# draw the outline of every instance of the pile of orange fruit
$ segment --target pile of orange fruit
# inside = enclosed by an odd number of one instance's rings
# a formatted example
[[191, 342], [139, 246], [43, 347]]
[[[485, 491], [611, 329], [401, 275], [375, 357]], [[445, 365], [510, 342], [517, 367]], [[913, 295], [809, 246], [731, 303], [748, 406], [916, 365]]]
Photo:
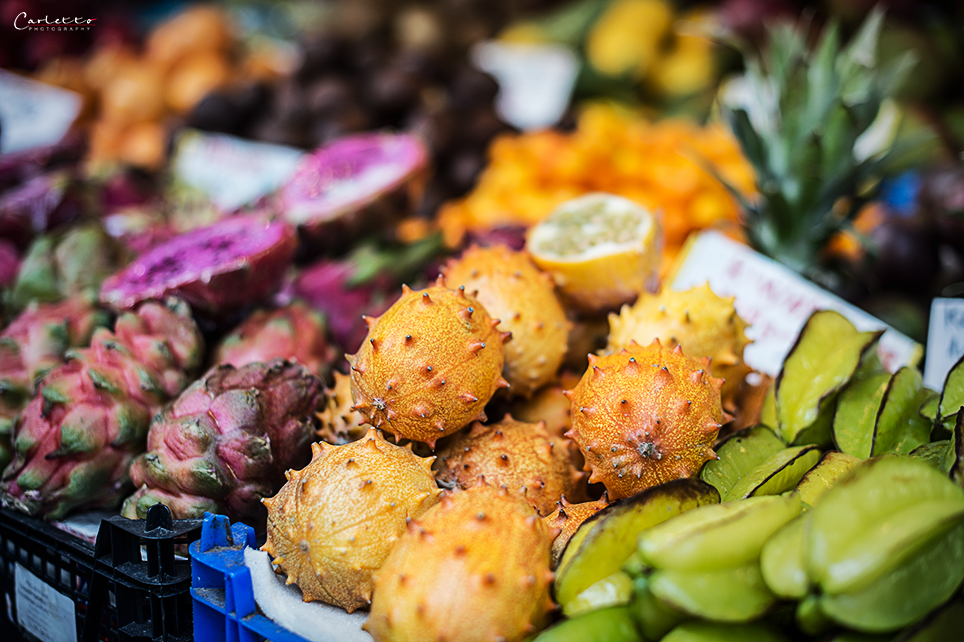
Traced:
[[506, 225], [530, 226], [544, 219], [557, 205], [584, 193], [602, 191], [623, 196], [649, 209], [660, 218], [665, 240], [667, 259], [673, 259], [689, 232], [738, 219], [739, 206], [720, 179], [747, 195], [754, 191], [754, 174], [735, 140], [722, 124], [700, 125], [688, 119], [652, 121], [637, 113], [611, 104], [591, 104], [581, 112], [574, 132], [545, 131], [501, 136], [489, 148], [489, 163], [469, 196], [442, 206], [438, 220], [448, 245], [457, 246], [467, 231], [480, 231]]

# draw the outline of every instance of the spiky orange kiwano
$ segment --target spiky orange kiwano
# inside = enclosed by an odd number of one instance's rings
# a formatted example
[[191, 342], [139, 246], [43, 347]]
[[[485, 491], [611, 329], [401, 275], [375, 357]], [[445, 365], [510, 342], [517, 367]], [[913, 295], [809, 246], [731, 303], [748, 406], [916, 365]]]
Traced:
[[441, 275], [435, 285], [417, 292], [403, 285], [403, 294], [379, 319], [368, 318], [369, 332], [359, 351], [348, 358], [351, 365], [351, 387], [356, 409], [374, 426], [386, 429], [398, 436], [427, 443], [434, 448], [435, 440], [453, 433], [476, 419], [485, 419], [484, 407], [498, 388], [509, 386], [501, 376], [504, 363], [504, 343], [511, 334], [497, 331], [498, 319], [492, 319], [481, 303], [462, 289], [448, 290]]
[[643, 347], [633, 343], [621, 352], [601, 357], [589, 356], [590, 366], [576, 387], [566, 393], [571, 403], [573, 428], [565, 434], [577, 443], [593, 472], [589, 482], [603, 482], [612, 500], [630, 496], [655, 485], [697, 474], [705, 461], [718, 458], [711, 447], [726, 416], [722, 409], [720, 392], [723, 381], [710, 375], [706, 358], [698, 361], [687, 357], [679, 346], [672, 350], [663, 348], [657, 339], [650, 346]]
[[529, 503], [542, 515], [552, 512], [557, 501], [564, 495], [581, 500], [585, 495], [585, 473], [574, 468], [570, 448], [575, 449], [571, 441], [564, 437], [555, 437], [547, 430], [545, 422], [528, 423], [515, 420], [507, 414], [500, 422], [487, 425], [473, 423], [470, 430], [458, 432], [438, 452], [436, 464], [439, 481], [453, 482], [463, 487], [471, 485], [482, 474], [489, 483], [520, 491]]
[[275, 498], [262, 500], [268, 510], [266, 551], [273, 556], [275, 564], [288, 575], [288, 582], [300, 586], [305, 601], [323, 601], [351, 611], [369, 604], [372, 592], [372, 572], [384, 562], [397, 538], [405, 531], [407, 520], [421, 516], [438, 501], [440, 493], [431, 470], [432, 458], [419, 458], [409, 450], [389, 443], [372, 428], [361, 440], [342, 446], [332, 446], [321, 443], [312, 444], [313, 460], [302, 471], [288, 471], [288, 481]]
[[562, 497], [558, 504], [558, 508], [550, 514], [543, 518], [547, 525], [560, 531], [553, 541], [551, 551], [553, 569], [557, 566], [569, 541], [582, 524], [590, 517], [594, 515], [610, 504], [607, 494], [605, 492], [600, 499], [592, 502], [572, 503], [568, 502], [566, 497]]
[[504, 246], [484, 247], [471, 246], [459, 259], [450, 261], [442, 268], [447, 282], [453, 286], [462, 285], [482, 302], [490, 314], [500, 318], [500, 329], [511, 332], [514, 339], [505, 346], [505, 366], [504, 375], [510, 384], [509, 393], [519, 396], [528, 396], [554, 379], [567, 350], [569, 324], [562, 306], [555, 293], [552, 279], [545, 273], [541, 272], [524, 252], [513, 251]]
[[656, 338], [669, 349], [681, 344], [686, 355], [696, 358], [709, 357], [712, 374], [725, 380], [722, 393], [725, 400], [730, 399], [736, 394], [743, 379], [750, 370], [743, 360], [744, 347], [750, 342], [745, 335], [747, 324], [734, 310], [734, 297], [722, 298], [713, 293], [708, 284], [680, 292], [664, 289], [654, 296], [644, 292], [632, 306], [623, 306], [618, 315], [609, 314], [610, 331], [607, 352], [614, 352], [629, 345], [632, 340], [644, 346]]
[[330, 387], [326, 386], [327, 398], [325, 405], [322, 410], [316, 413], [319, 423], [316, 435], [321, 440], [331, 444], [339, 445], [352, 442], [363, 437], [367, 431], [364, 425], [364, 418], [358, 411], [353, 409], [354, 403], [352, 399], [350, 377], [335, 370], [334, 375], [334, 384]]
[[479, 485], [464, 491], [448, 494], [403, 534], [380, 569], [375, 574], [375, 588], [370, 615], [363, 627], [379, 642], [489, 642], [493, 640], [520, 641], [545, 626], [553, 606], [549, 593], [553, 575], [549, 569], [551, 540], [554, 534], [519, 494], [486, 485]]

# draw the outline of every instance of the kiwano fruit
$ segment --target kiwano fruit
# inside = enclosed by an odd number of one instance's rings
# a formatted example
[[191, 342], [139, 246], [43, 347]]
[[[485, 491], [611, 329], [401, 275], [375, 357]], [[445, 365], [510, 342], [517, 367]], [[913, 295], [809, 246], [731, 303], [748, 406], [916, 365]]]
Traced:
[[674, 479], [697, 475], [706, 461], [717, 458], [712, 446], [726, 417], [721, 402], [722, 380], [709, 375], [708, 359], [697, 360], [687, 357], [679, 346], [672, 350], [663, 348], [657, 339], [650, 346], [642, 347], [633, 343], [621, 352], [601, 357], [590, 355], [590, 366], [576, 387], [566, 393], [572, 405], [572, 429], [565, 434], [577, 443], [592, 471], [591, 483], [600, 482], [605, 485], [611, 499], [620, 499]]
[[485, 420], [484, 408], [497, 389], [508, 385], [501, 376], [504, 363], [504, 343], [511, 335], [495, 330], [499, 319], [492, 319], [481, 304], [462, 289], [449, 290], [440, 276], [436, 283], [424, 290], [414, 291], [403, 285], [403, 295], [379, 318], [368, 317], [369, 333], [358, 352], [350, 357], [352, 394], [355, 406], [370, 424], [387, 430], [399, 437], [427, 443], [433, 448], [437, 440], [453, 433], [475, 420]]

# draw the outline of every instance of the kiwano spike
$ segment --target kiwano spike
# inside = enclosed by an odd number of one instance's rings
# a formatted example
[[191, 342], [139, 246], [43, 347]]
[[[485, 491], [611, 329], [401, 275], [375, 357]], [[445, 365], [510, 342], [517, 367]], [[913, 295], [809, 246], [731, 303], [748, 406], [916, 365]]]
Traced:
[[410, 295], [412, 292], [411, 288], [406, 284], [403, 284], [401, 287], [403, 295]]
[[369, 328], [374, 327], [377, 323], [380, 317], [376, 317], [367, 315], [362, 315], [363, 320]]
[[[680, 354], [683, 352], [682, 347], [679, 343], [676, 343], [676, 345], [673, 350], [674, 355], [675, 354]], [[671, 339], [675, 342], [675, 338]]]
[[[446, 287], [446, 283], [444, 274], [439, 273], [436, 278], [434, 285], [442, 288]], [[459, 287], [464, 289], [463, 285]]]
[[426, 291], [422, 293], [421, 299], [422, 303], [427, 305], [432, 303], [432, 299], [427, 291]]
[[500, 333], [500, 337], [503, 343], [507, 343], [511, 340], [513, 335], [512, 332], [508, 331], [506, 332], [502, 332]]
[[704, 378], [704, 369], [694, 370], [690, 375], [691, 383], [697, 384], [702, 383]]

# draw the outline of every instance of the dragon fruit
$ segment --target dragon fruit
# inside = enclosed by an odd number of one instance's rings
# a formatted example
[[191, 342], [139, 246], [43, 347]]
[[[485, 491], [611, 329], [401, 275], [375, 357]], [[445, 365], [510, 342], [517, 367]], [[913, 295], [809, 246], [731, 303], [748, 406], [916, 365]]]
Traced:
[[490, 314], [501, 319], [499, 328], [512, 333], [514, 340], [506, 345], [504, 375], [510, 386], [509, 390], [513, 395], [528, 396], [554, 379], [567, 350], [569, 324], [562, 306], [555, 293], [552, 279], [536, 267], [525, 253], [510, 250], [503, 246], [483, 248], [473, 246], [464, 252], [459, 259], [448, 262], [443, 268], [447, 283], [453, 286], [462, 285], [484, 305]]
[[696, 360], [687, 357], [679, 346], [672, 350], [663, 348], [657, 338], [646, 348], [631, 342], [629, 347], [617, 353], [601, 357], [589, 355], [590, 366], [574, 389], [566, 392], [571, 402], [573, 428], [565, 434], [577, 443], [592, 471], [590, 483], [603, 482], [611, 499], [620, 499], [672, 480], [696, 475], [706, 461], [717, 458], [712, 446], [722, 425], [728, 418], [722, 408], [720, 392], [723, 380], [709, 375], [709, 359]]
[[365, 417], [359, 412], [353, 408], [354, 402], [352, 398], [350, 377], [335, 370], [334, 375], [334, 384], [326, 392], [326, 402], [323, 409], [317, 414], [319, 425], [316, 437], [328, 443], [340, 445], [352, 442], [362, 438], [366, 434]]
[[409, 450], [389, 443], [374, 429], [370, 429], [363, 439], [344, 446], [331, 446], [322, 442], [312, 445], [313, 459], [306, 469], [288, 472], [288, 481], [274, 498], [262, 500], [268, 510], [267, 541], [263, 548], [274, 558], [273, 563], [288, 576], [288, 583], [301, 587], [304, 601], [323, 601], [352, 612], [369, 604], [372, 596], [372, 573], [382, 565], [395, 542], [406, 529], [407, 521], [418, 518], [439, 501], [440, 492], [431, 469], [433, 458], [420, 458]]
[[69, 228], [65, 232], [47, 235], [37, 238], [31, 245], [24, 258], [17, 278], [10, 292], [9, 302], [16, 309], [21, 309], [32, 301], [57, 301], [89, 289], [96, 290], [104, 279], [115, 272], [122, 260], [122, 251], [97, 222]]
[[619, 314], [609, 314], [610, 331], [608, 353], [627, 347], [632, 340], [641, 345], [647, 345], [654, 339], [659, 339], [661, 344], [670, 349], [680, 344], [688, 356], [695, 358], [709, 357], [712, 376], [723, 378], [725, 382], [722, 391], [724, 400], [731, 400], [736, 394], [744, 377], [750, 370], [743, 360], [744, 347], [750, 342], [745, 335], [747, 324], [733, 308], [734, 297], [722, 298], [713, 293], [708, 284], [681, 292], [665, 289], [655, 296], [644, 292], [632, 306], [623, 306]]
[[0, 238], [10, 241], [19, 248], [24, 249], [34, 236], [47, 232], [81, 217], [85, 212], [85, 208], [81, 185], [69, 170], [56, 170], [35, 176], [23, 183], [0, 194]]
[[97, 327], [108, 324], [107, 315], [96, 308], [94, 295], [88, 293], [54, 304], [32, 304], [14, 320], [0, 335], [0, 443], [0, 469], [9, 464], [13, 454], [10, 438], [14, 422], [25, 404], [34, 395], [36, 382], [49, 370], [62, 363], [68, 348], [86, 345]]
[[369, 328], [368, 337], [356, 354], [350, 356], [352, 393], [356, 406], [369, 424], [387, 429], [396, 436], [427, 443], [433, 449], [437, 439], [451, 434], [475, 420], [485, 420], [484, 408], [497, 389], [509, 386], [501, 376], [504, 363], [504, 343], [510, 335], [496, 330], [499, 321], [490, 317], [481, 303], [461, 289], [447, 289], [440, 275], [435, 285], [416, 292], [403, 285], [403, 295], [379, 318], [366, 318]]
[[345, 352], [357, 352], [369, 329], [362, 319], [362, 315], [376, 316], [382, 314], [391, 305], [397, 289], [406, 278], [413, 276], [441, 249], [440, 240], [436, 235], [398, 248], [392, 247], [387, 248], [366, 244], [361, 245], [344, 257], [337, 259], [324, 259], [302, 269], [294, 280], [290, 289], [293, 296], [304, 300], [326, 317], [334, 340]]
[[284, 470], [305, 464], [310, 456], [309, 444], [314, 432], [312, 417], [321, 400], [322, 382], [301, 364], [280, 359], [265, 363], [254, 363], [238, 368], [228, 365], [215, 366], [153, 419], [147, 441], [148, 452], [138, 457], [130, 467], [130, 477], [137, 490], [123, 502], [122, 514], [130, 518], [144, 518], [149, 508], [158, 503], [166, 504], [176, 519], [203, 517], [205, 511], [227, 514], [234, 520], [264, 521], [264, 511], [260, 499], [274, 495], [284, 482]]
[[348, 242], [391, 223], [416, 210], [422, 198], [429, 171], [430, 157], [427, 149], [420, 139], [409, 134], [364, 133], [338, 139], [319, 149], [303, 160], [293, 177], [279, 192], [279, 203], [283, 217], [297, 226], [309, 245], [324, 250], [342, 248]]
[[148, 302], [118, 318], [113, 331], [102, 327], [94, 332], [90, 347], [67, 351], [65, 363], [49, 371], [40, 383], [37, 392], [20, 415], [14, 427], [13, 442], [16, 453], [14, 461], [4, 471], [0, 488], [4, 505], [51, 519], [59, 519], [74, 509], [116, 506], [128, 481], [128, 469], [134, 457], [143, 451], [151, 417], [187, 384], [189, 373], [200, 364], [204, 343], [185, 303], [171, 299], [167, 304]]
[[140, 256], [123, 270], [104, 281], [101, 291], [101, 302], [116, 310], [130, 309], [143, 300], [177, 296], [188, 302], [195, 311], [211, 317], [216, 317], [262, 300], [277, 288], [296, 251], [297, 241], [293, 228], [283, 223], [272, 222], [253, 216], [232, 216], [207, 227], [182, 234]]
[[476, 422], [468, 430], [452, 435], [438, 451], [437, 467], [439, 480], [463, 487], [471, 485], [481, 474], [492, 484], [505, 486], [511, 490], [520, 492], [541, 515], [549, 515], [563, 495], [581, 501], [585, 495], [585, 474], [572, 467], [571, 441], [565, 438], [554, 438], [543, 423], [527, 423], [514, 420], [509, 414], [500, 421], [487, 425]]
[[266, 362], [279, 358], [295, 360], [306, 366], [310, 371], [324, 378], [330, 372], [334, 357], [334, 350], [327, 340], [325, 322], [321, 314], [308, 308], [303, 302], [297, 301], [286, 306], [272, 310], [260, 310], [255, 312], [221, 342], [211, 360], [213, 364], [225, 363], [239, 367], [255, 362]]
[[20, 268], [21, 259], [15, 246], [10, 242], [0, 238], [0, 292], [11, 285], [16, 278]]
[[581, 525], [590, 517], [609, 505], [608, 495], [604, 492], [600, 500], [577, 503], [570, 503], [565, 496], [561, 498], [555, 511], [545, 517], [544, 520], [548, 527], [560, 531], [553, 541], [551, 551], [553, 569], [557, 566], [569, 541]]
[[551, 540], [555, 535], [519, 494], [482, 483], [467, 490], [444, 494], [440, 503], [412, 522], [396, 543], [384, 564], [374, 575], [374, 593], [369, 617], [363, 626], [377, 642], [432, 642], [451, 641], [468, 642], [500, 640], [519, 642], [546, 625], [554, 605], [549, 595], [553, 574], [549, 569]]
[[73, 163], [81, 159], [85, 150], [85, 141], [83, 136], [78, 133], [70, 133], [56, 144], [3, 153], [0, 157], [0, 191], [5, 191], [20, 184], [41, 173], [63, 165]]

